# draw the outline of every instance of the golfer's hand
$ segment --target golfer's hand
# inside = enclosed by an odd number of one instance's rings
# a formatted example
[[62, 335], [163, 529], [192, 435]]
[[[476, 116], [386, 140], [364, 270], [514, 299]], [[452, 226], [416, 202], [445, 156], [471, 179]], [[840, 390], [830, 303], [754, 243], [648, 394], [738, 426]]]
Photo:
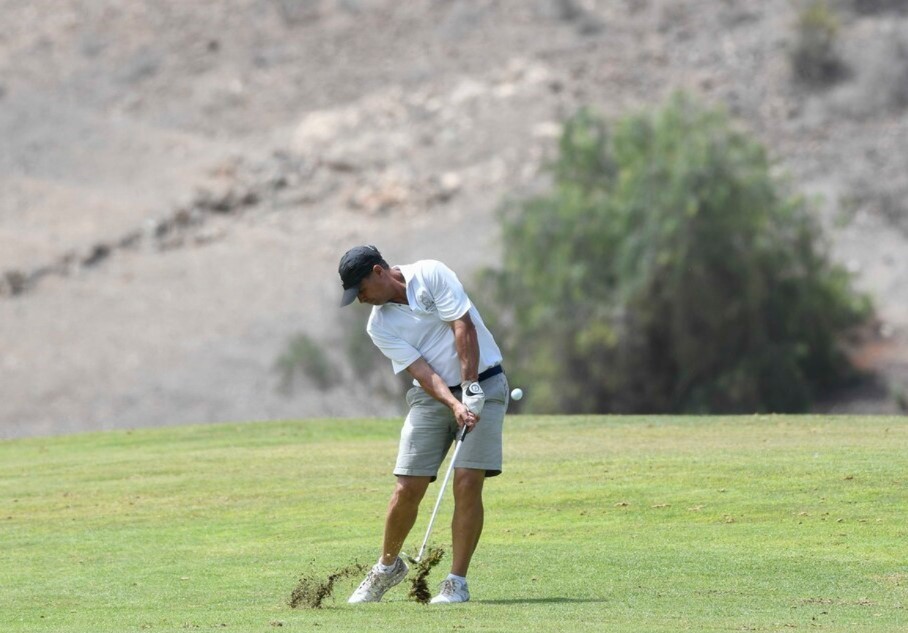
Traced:
[[461, 429], [465, 425], [470, 431], [480, 419], [467, 409], [466, 406], [461, 403], [457, 403], [454, 412], [457, 423]]
[[475, 381], [465, 381], [461, 384], [462, 394], [462, 401], [469, 411], [478, 417], [481, 413], [484, 405], [485, 395], [479, 383]]

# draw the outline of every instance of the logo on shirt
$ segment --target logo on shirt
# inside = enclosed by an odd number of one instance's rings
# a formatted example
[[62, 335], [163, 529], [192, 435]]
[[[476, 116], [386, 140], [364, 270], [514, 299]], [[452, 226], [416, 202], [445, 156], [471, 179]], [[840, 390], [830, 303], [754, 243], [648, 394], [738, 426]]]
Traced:
[[427, 290], [423, 289], [418, 292], [417, 296], [417, 300], [424, 309], [428, 312], [435, 311], [435, 301]]

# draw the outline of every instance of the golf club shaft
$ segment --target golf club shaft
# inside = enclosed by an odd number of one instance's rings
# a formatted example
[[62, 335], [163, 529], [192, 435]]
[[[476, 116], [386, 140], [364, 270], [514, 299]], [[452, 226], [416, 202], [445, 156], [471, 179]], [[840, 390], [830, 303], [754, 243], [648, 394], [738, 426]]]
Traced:
[[441, 485], [437, 499], [428, 526], [426, 534], [416, 559], [417, 563], [421, 561], [435, 521], [449, 479], [454, 467], [455, 462], [468, 430], [465, 424], [458, 438], [456, 446], [445, 476]]

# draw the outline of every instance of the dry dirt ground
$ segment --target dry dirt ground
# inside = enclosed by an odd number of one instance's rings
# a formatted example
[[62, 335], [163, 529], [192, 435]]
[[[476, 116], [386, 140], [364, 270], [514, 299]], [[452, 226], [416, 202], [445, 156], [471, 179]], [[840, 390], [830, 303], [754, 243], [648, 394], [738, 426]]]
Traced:
[[678, 88], [726, 108], [769, 147], [778, 165], [804, 193], [816, 194], [834, 257], [855, 273], [858, 286], [873, 295], [881, 323], [859, 354], [859, 362], [881, 375], [876, 387], [844, 395], [821, 410], [897, 412], [908, 391], [908, 95], [908, 17], [897, 11], [857, 12], [844, 0], [839, 45], [850, 74], [828, 90], [808, 90], [792, 80], [788, 62], [797, 11], [789, 0], [747, 3], [730, 0], [413, 0], [147, 0], [65, 0], [0, 2], [0, 437], [199, 422], [394, 414], [400, 404], [378, 397], [349, 366], [325, 392], [300, 379], [291, 393], [281, 393], [274, 365], [292, 337], [301, 332], [320, 340], [339, 361], [350, 322], [366, 318], [360, 306], [338, 311], [337, 258], [351, 244], [375, 242], [393, 263], [429, 256], [447, 261], [465, 276], [498, 260], [500, 242], [494, 211], [507, 196], [523, 196], [544, 186], [560, 123], [584, 103], [612, 118], [659, 102]]

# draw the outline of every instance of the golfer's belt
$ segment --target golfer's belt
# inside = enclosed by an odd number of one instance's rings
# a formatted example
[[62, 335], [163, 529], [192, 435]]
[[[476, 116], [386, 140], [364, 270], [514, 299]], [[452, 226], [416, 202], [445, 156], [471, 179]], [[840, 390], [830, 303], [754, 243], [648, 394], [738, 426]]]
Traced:
[[[487, 379], [495, 376], [504, 372], [502, 365], [498, 364], [488, 368], [478, 375], [477, 382], [482, 382]], [[449, 389], [454, 393], [460, 393], [461, 389], [460, 384], [456, 386], [449, 386]]]

